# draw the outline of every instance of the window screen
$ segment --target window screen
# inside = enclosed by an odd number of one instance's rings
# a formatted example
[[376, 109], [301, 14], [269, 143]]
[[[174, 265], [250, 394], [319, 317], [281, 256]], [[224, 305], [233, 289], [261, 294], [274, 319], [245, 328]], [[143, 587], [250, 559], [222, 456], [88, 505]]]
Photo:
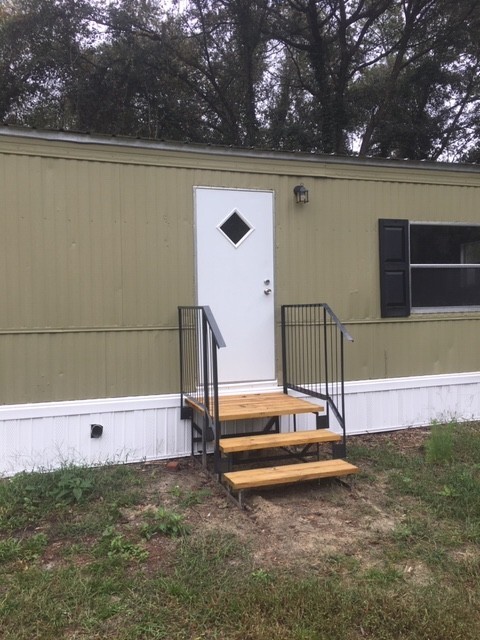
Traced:
[[410, 261], [411, 283], [411, 303], [413, 308], [450, 307], [463, 307], [480, 306], [480, 226], [419, 224], [411, 223], [410, 228]]

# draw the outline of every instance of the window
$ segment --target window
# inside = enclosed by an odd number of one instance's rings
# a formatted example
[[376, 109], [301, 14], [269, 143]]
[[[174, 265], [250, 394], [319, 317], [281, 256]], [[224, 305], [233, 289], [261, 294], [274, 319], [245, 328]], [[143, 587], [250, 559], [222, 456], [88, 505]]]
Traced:
[[217, 227], [229, 241], [237, 248], [252, 232], [253, 228], [238, 211], [235, 210]]
[[379, 220], [381, 279], [381, 297], [382, 317], [408, 316], [412, 309], [416, 311], [449, 310], [460, 310], [480, 306], [480, 226], [459, 224], [419, 223], [402, 220]]

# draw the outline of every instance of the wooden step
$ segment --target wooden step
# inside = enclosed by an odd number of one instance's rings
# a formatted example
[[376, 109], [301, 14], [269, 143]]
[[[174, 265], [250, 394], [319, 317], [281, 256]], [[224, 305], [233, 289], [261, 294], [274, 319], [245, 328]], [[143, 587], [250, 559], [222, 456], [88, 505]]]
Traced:
[[223, 477], [233, 490], [238, 491], [245, 489], [284, 484], [289, 484], [327, 477], [338, 477], [356, 473], [359, 468], [341, 459], [335, 459], [333, 460], [319, 461], [249, 470], [244, 470], [225, 473]]
[[[219, 418], [221, 422], [227, 421], [244, 420], [260, 418], [323, 412], [325, 406], [283, 393], [276, 392], [272, 393], [244, 394], [228, 396], [220, 396], [219, 401]], [[205, 410], [201, 404], [190, 398], [186, 398], [186, 403], [201, 413]]]
[[326, 429], [320, 429], [318, 430], [299, 431], [287, 433], [276, 433], [260, 434], [238, 437], [224, 438], [220, 440], [219, 446], [221, 451], [226, 455], [232, 454], [238, 452], [283, 447], [287, 447], [320, 443], [337, 442], [343, 438], [338, 434]]

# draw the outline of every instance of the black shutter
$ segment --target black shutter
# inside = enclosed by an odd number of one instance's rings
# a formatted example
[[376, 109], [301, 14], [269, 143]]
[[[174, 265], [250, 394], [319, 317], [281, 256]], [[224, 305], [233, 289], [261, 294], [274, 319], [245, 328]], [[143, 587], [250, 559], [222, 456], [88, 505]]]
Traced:
[[379, 219], [380, 268], [381, 304], [381, 317], [405, 317], [410, 315], [410, 289], [409, 266], [409, 240], [408, 236], [409, 228], [408, 220]]

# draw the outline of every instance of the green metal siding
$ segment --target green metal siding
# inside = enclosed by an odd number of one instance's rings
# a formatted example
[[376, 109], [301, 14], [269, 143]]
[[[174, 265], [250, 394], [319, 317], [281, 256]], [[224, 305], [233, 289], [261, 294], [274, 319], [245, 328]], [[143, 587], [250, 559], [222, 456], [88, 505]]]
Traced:
[[[197, 152], [116, 145], [83, 144], [0, 135], [1, 250], [0, 293], [0, 403], [10, 403], [171, 393], [178, 390], [176, 306], [195, 303], [195, 269], [193, 189], [196, 185], [275, 191], [276, 252], [276, 304], [327, 301], [351, 331], [356, 343], [346, 346], [347, 378], [353, 380], [479, 370], [476, 342], [480, 325], [480, 313], [414, 316], [396, 321], [380, 320], [378, 237], [378, 218], [480, 223], [480, 172], [386, 165], [278, 157], [274, 155]], [[309, 205], [294, 204], [293, 186], [302, 181], [310, 191]]]

